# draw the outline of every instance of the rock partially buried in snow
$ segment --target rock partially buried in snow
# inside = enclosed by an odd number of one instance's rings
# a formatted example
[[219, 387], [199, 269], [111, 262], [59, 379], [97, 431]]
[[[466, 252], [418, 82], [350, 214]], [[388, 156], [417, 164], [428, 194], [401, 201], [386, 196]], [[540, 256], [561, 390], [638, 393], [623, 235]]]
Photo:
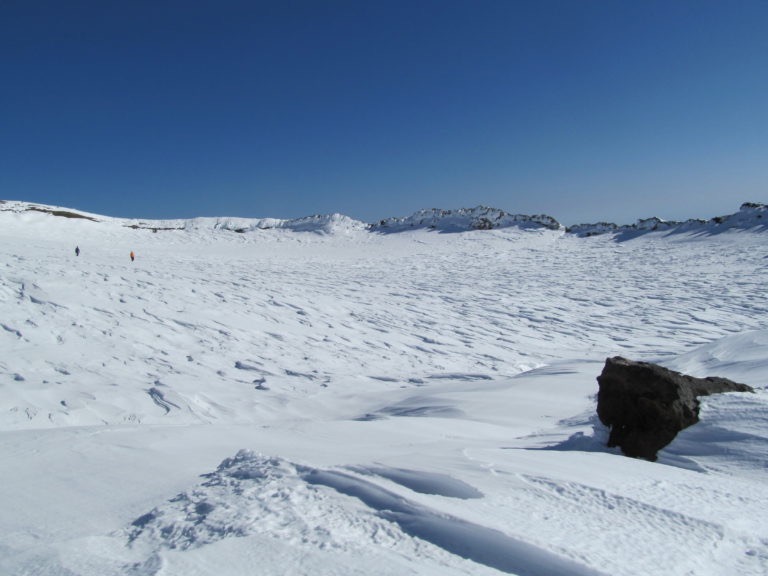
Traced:
[[619, 446], [625, 455], [655, 461], [659, 450], [670, 443], [680, 430], [698, 422], [699, 404], [697, 397], [724, 392], [755, 392], [751, 387], [720, 377], [697, 378], [679, 373], [652, 363], [638, 362], [619, 357], [607, 358], [602, 374], [596, 378], [599, 385], [597, 413], [602, 423], [611, 428], [608, 443], [609, 447]]

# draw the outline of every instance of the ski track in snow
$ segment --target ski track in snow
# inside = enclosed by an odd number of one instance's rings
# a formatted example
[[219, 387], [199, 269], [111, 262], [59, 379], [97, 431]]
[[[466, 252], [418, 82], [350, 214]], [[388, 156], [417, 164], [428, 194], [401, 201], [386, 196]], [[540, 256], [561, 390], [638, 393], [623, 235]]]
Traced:
[[[419, 231], [393, 234], [256, 231], [246, 234], [133, 231], [106, 223], [59, 222], [39, 213], [12, 219], [4, 212], [0, 237], [0, 471], [6, 515], [0, 523], [0, 573], [55, 575], [239, 574], [259, 565], [265, 574], [586, 574], [755, 575], [768, 573], [767, 417], [766, 242], [762, 233], [736, 232], [710, 236], [652, 234], [620, 243], [608, 237], [574, 238], [555, 231], [514, 230], [442, 234]], [[759, 388], [757, 395], [722, 395], [704, 400], [701, 423], [683, 432], [654, 464], [624, 458], [603, 446], [594, 411], [595, 378], [605, 357], [618, 354], [662, 363], [694, 375], [724, 375]]]

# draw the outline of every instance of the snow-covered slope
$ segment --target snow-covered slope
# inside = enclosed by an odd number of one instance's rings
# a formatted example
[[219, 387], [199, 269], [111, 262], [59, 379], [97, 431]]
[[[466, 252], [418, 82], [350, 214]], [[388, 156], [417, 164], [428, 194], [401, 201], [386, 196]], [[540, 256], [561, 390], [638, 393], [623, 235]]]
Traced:
[[[22, 575], [459, 574], [763, 575], [768, 571], [768, 487], [768, 332], [765, 287], [768, 276], [768, 246], [763, 232], [732, 227], [720, 234], [653, 231], [617, 244], [611, 235], [587, 239], [542, 226], [516, 226], [443, 235], [420, 229], [377, 235], [341, 216], [268, 226], [261, 220], [125, 221], [70, 210], [8, 202], [0, 211], [0, 574]], [[701, 423], [683, 432], [653, 463], [629, 459], [603, 447], [606, 433], [595, 417], [596, 378], [606, 357], [616, 355], [654, 361], [697, 376], [719, 375], [752, 385], [758, 393], [705, 398]]]
[[31, 213], [77, 220], [78, 219], [119, 225], [136, 230], [166, 231], [193, 231], [198, 233], [216, 231], [243, 233], [264, 230], [286, 230], [298, 232], [333, 233], [344, 233], [368, 229], [367, 224], [339, 214], [323, 215], [316, 215], [295, 219], [257, 218], [204, 218], [169, 220], [154, 220], [124, 219], [101, 216], [73, 209], [34, 204], [21, 201], [0, 201], [0, 212], [9, 212], [18, 214]]

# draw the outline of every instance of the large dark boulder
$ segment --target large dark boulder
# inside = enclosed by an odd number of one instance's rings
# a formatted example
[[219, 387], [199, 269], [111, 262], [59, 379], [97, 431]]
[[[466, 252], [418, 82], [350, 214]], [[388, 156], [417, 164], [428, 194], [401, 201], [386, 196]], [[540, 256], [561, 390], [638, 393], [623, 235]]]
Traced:
[[597, 377], [599, 388], [597, 403], [597, 414], [603, 424], [610, 427], [609, 447], [619, 446], [625, 455], [655, 461], [659, 450], [671, 442], [680, 430], [698, 422], [699, 404], [697, 397], [721, 392], [755, 392], [751, 387], [718, 377], [696, 378], [673, 371], [652, 363], [638, 362], [619, 357], [607, 358], [602, 374]]

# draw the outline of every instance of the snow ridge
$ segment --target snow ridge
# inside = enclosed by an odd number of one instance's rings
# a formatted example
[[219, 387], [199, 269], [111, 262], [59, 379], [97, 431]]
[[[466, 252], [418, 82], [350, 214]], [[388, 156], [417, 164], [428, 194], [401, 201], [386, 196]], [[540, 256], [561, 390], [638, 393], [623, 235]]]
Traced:
[[563, 229], [562, 225], [553, 217], [546, 215], [530, 215], [511, 214], [499, 209], [482, 206], [469, 209], [463, 208], [455, 210], [431, 209], [421, 210], [408, 217], [384, 219], [370, 226], [373, 231], [396, 232], [406, 230], [424, 228], [446, 231], [484, 230], [516, 226], [523, 228], [545, 228], [553, 230]]
[[748, 202], [742, 204], [739, 212], [730, 215], [715, 217], [707, 220], [699, 219], [690, 219], [683, 222], [677, 221], [668, 221], [655, 217], [638, 220], [635, 224], [619, 226], [613, 223], [603, 222], [591, 224], [580, 224], [568, 227], [566, 231], [571, 234], [583, 237], [605, 234], [626, 234], [631, 235], [656, 231], [693, 232], [699, 231], [712, 234], [731, 229], [751, 229], [759, 227], [764, 231], [768, 226], [768, 205], [757, 203]]

